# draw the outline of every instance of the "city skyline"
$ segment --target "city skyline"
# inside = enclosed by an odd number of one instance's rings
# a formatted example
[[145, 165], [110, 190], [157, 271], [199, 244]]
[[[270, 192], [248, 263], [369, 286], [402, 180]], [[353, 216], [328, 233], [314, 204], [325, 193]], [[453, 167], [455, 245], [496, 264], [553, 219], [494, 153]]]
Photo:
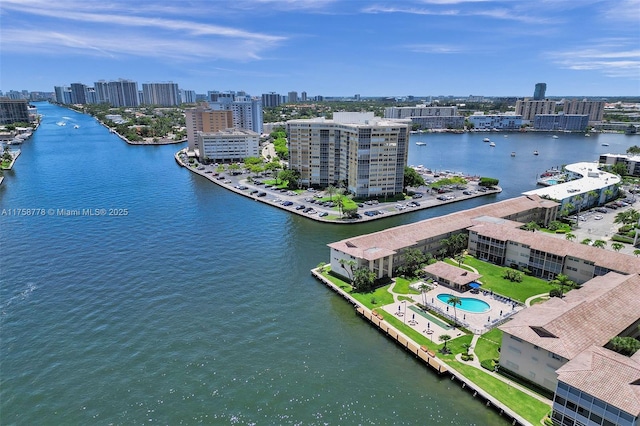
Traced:
[[0, 30], [0, 56], [3, 64], [0, 90], [31, 90], [52, 91], [54, 86], [79, 82], [90, 85], [99, 80], [131, 79], [143, 83], [173, 81], [182, 89], [205, 93], [209, 90], [243, 90], [251, 94], [305, 92], [310, 96], [403, 96], [407, 95], [502, 96], [533, 97], [535, 83], [546, 82], [546, 96], [636, 96], [640, 94], [640, 33], [637, 24], [640, 19], [640, 0], [571, 2], [565, 1], [525, 2], [478, 0], [339, 1], [335, 0], [249, 0], [230, 2], [195, 1], [178, 5], [157, 1], [134, 4], [125, 1], [85, 2], [66, 0], [54, 4], [40, 0], [3, 0], [0, 8], [3, 24]]

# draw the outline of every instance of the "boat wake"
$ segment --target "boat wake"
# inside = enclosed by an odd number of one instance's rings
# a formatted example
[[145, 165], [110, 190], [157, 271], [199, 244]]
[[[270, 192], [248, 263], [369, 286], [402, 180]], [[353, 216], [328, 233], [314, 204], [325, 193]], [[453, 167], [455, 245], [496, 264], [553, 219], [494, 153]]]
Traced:
[[26, 300], [38, 287], [34, 284], [31, 283], [27, 285], [27, 288], [0, 304], [0, 312], [2, 316], [6, 315], [6, 309], [9, 307], [15, 302]]

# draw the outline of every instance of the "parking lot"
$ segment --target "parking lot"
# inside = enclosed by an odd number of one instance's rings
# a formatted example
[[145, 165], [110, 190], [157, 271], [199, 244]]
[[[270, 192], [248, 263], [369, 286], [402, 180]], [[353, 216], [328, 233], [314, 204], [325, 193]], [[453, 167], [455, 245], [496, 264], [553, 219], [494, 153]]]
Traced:
[[265, 183], [273, 178], [264, 176], [256, 176], [248, 172], [239, 171], [234, 173], [228, 171], [217, 173], [218, 164], [200, 165], [196, 168], [190, 167], [186, 155], [179, 151], [175, 157], [177, 162], [183, 166], [217, 184], [242, 195], [315, 220], [336, 223], [349, 223], [374, 220], [387, 216], [401, 214], [476, 197], [501, 192], [501, 188], [489, 189], [478, 186], [477, 182], [471, 182], [463, 187], [442, 189], [440, 193], [436, 192], [432, 193], [428, 187], [417, 188], [410, 200], [384, 202], [379, 200], [368, 200], [358, 203], [358, 216], [354, 218], [340, 218], [340, 212], [335, 202], [325, 199], [331, 197], [327, 193], [310, 188], [305, 190], [296, 192], [276, 187]]
[[[622, 225], [619, 223], [614, 223], [615, 217], [618, 213], [634, 208], [637, 203], [634, 199], [629, 199], [630, 202], [621, 201], [614, 207], [614, 203], [608, 203], [608, 207], [601, 207], [595, 208], [579, 213], [577, 225], [571, 232], [576, 237], [575, 241], [579, 243], [588, 239], [592, 241], [601, 240], [606, 242], [605, 250], [613, 250], [611, 246], [613, 236]], [[624, 248], [619, 253], [632, 254], [635, 249], [631, 244], [624, 244]], [[565, 234], [552, 234], [558, 238], [566, 238]]]

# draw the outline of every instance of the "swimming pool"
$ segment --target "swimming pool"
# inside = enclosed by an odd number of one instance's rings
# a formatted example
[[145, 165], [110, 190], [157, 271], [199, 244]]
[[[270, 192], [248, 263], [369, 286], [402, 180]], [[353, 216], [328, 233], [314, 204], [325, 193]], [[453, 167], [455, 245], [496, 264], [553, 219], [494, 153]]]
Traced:
[[[486, 312], [490, 310], [490, 305], [484, 301], [474, 298], [460, 297], [461, 305], [456, 303], [456, 309], [472, 313], [481, 313]], [[440, 301], [446, 304], [451, 294], [439, 294], [437, 297]]]

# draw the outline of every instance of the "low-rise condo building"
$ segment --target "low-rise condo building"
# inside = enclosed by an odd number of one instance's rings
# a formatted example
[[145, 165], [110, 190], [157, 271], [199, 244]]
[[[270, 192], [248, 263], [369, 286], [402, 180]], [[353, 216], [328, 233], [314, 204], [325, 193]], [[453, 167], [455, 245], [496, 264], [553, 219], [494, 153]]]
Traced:
[[606, 347], [611, 339], [618, 336], [636, 338], [640, 337], [640, 298], [632, 296], [640, 294], [640, 278], [639, 274], [623, 275], [612, 272], [592, 279], [584, 284], [582, 288], [569, 292], [564, 298], [554, 298], [519, 312], [499, 328], [503, 333], [500, 355], [500, 368], [537, 384], [555, 393], [552, 418], [556, 425], [614, 425], [637, 426], [640, 413], [640, 351], [631, 357], [616, 353]]
[[259, 139], [260, 135], [250, 130], [240, 129], [227, 129], [214, 132], [197, 132], [198, 145], [200, 148], [200, 159], [203, 161], [226, 162], [238, 162], [248, 157], [259, 157]]
[[640, 176], [640, 155], [618, 154], [604, 154], [599, 156], [599, 163], [603, 165], [612, 166], [621, 163], [625, 165], [628, 174], [636, 177]]
[[549, 186], [525, 192], [524, 195], [537, 195], [541, 197], [551, 199], [560, 203], [560, 211], [565, 210], [569, 213], [585, 210], [597, 205], [602, 205], [618, 196], [618, 186], [621, 181], [620, 176], [600, 170], [598, 163], [582, 162], [564, 166], [564, 170], [555, 171], [543, 182], [549, 182]]

